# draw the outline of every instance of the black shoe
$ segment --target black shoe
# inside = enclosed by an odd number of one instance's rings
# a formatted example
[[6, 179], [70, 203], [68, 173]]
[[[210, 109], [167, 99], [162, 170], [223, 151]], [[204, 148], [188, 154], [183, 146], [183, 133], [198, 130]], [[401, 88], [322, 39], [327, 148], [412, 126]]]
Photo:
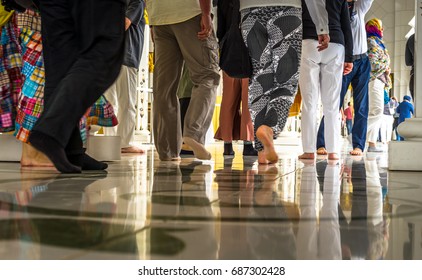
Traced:
[[185, 150], [183, 149], [180, 151], [180, 155], [194, 155], [193, 151], [189, 150]]
[[258, 156], [258, 152], [256, 151], [251, 143], [247, 143], [249, 144], [244, 144], [243, 152], [243, 156]]
[[86, 154], [84, 149], [82, 154], [72, 155], [67, 155], [68, 158], [71, 163], [77, 166], [80, 166], [82, 170], [104, 170], [108, 168], [108, 164], [103, 162], [98, 161]]
[[224, 151], [223, 156], [234, 156], [235, 154], [233, 148], [232, 143], [224, 143]]
[[46, 155], [52, 162], [59, 172], [63, 173], [81, 173], [81, 168], [69, 162], [64, 149], [56, 140], [48, 135], [41, 132], [36, 131], [32, 131], [28, 139], [29, 143], [35, 148]]

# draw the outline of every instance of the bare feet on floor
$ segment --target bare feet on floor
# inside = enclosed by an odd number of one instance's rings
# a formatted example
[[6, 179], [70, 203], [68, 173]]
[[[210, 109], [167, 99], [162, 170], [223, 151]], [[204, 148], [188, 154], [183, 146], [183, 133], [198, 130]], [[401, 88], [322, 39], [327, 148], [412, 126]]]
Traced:
[[361, 149], [359, 148], [354, 148], [350, 153], [350, 155], [355, 156], [361, 156], [363, 153]]
[[29, 144], [23, 142], [23, 146], [21, 160], [20, 162], [22, 167], [54, 167], [53, 163], [50, 161], [48, 157], [34, 148]]
[[130, 147], [121, 148], [121, 153], [144, 153], [146, 152], [142, 149], [138, 147], [134, 146], [128, 146]]
[[315, 153], [304, 153], [297, 158], [301, 159], [306, 160], [311, 160], [315, 159]]
[[196, 158], [203, 160], [210, 160], [211, 158], [211, 153], [207, 151], [204, 145], [198, 142], [192, 138], [188, 137], [184, 137], [183, 140], [183, 142], [191, 147], [193, 151]]
[[326, 147], [321, 147], [317, 149], [317, 154], [320, 155], [327, 155], [328, 153], [326, 149], [324, 148]]
[[275, 150], [273, 140], [273, 131], [270, 127], [265, 125], [262, 125], [257, 129], [256, 134], [257, 138], [261, 141], [265, 149], [259, 152], [258, 153], [258, 163], [261, 164], [270, 164], [278, 162], [278, 155]]

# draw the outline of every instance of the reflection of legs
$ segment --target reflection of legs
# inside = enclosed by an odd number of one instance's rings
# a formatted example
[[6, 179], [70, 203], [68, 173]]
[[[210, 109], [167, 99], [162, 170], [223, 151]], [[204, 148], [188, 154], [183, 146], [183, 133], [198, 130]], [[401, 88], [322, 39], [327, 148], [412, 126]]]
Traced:
[[297, 247], [298, 259], [317, 259], [318, 255], [317, 224], [316, 199], [317, 193], [317, 178], [315, 165], [310, 165], [303, 168], [301, 183], [300, 200], [300, 211], [301, 215], [298, 227], [298, 234]]
[[319, 246], [320, 252], [319, 257], [324, 260], [331, 259], [340, 260], [342, 259], [339, 220], [338, 210], [340, 194], [340, 168], [339, 164], [335, 163], [327, 166], [324, 176], [323, 195], [323, 205], [321, 211], [319, 230]]

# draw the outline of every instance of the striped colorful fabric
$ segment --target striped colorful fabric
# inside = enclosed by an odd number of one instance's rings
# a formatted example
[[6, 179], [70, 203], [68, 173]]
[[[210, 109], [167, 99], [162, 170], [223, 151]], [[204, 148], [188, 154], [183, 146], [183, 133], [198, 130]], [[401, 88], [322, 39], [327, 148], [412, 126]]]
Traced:
[[13, 21], [13, 15], [10, 20], [1, 28], [0, 49], [0, 132], [6, 132], [13, 131], [15, 127], [16, 110], [22, 82], [21, 67], [22, 61], [20, 55], [20, 48], [18, 39], [16, 35], [17, 31], [16, 27]]
[[[22, 49], [22, 57], [23, 61], [22, 72], [24, 79], [22, 90], [19, 100], [17, 113], [15, 134], [18, 139], [26, 143], [29, 135], [29, 134], [40, 115], [43, 110], [43, 100], [44, 94], [45, 76], [42, 52], [41, 25], [41, 21], [39, 13], [32, 11], [28, 11], [24, 13], [16, 13], [16, 19], [17, 25], [20, 31], [20, 38]], [[108, 101], [102, 96], [81, 120], [80, 127], [82, 139], [86, 141], [87, 132], [86, 129], [91, 125], [97, 124], [103, 126], [113, 126], [117, 125], [117, 120], [112, 107]]]

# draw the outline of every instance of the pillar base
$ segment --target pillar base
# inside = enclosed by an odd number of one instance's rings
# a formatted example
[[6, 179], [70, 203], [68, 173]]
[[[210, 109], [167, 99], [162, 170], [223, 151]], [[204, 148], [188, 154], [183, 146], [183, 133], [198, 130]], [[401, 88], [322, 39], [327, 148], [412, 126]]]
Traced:
[[390, 142], [389, 147], [389, 170], [404, 171], [422, 171], [422, 119], [418, 118], [414, 118], [412, 119], [408, 119], [404, 122], [399, 125], [398, 131], [401, 136], [405, 138], [405, 141], [395, 141]]

